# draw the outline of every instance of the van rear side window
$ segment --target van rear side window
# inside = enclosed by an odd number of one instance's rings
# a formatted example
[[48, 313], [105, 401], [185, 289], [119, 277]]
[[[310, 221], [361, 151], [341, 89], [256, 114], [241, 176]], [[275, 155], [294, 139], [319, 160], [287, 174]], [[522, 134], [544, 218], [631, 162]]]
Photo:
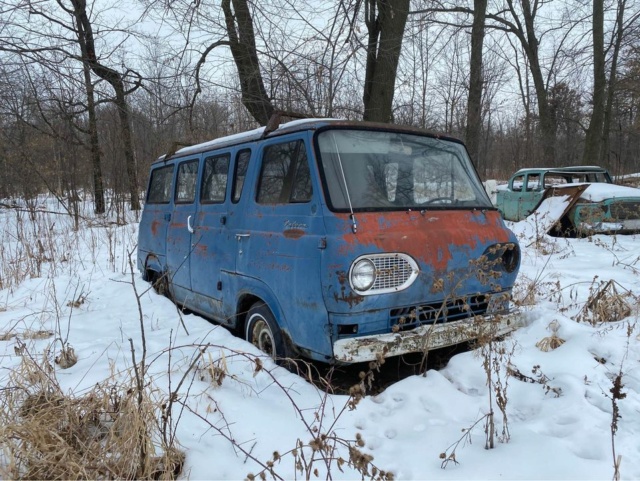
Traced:
[[306, 202], [311, 199], [312, 192], [309, 167], [304, 143], [302, 140], [272, 145], [265, 148], [257, 201], [258, 203], [265, 204]]
[[152, 171], [147, 203], [150, 204], [156, 204], [169, 203], [171, 196], [171, 187], [173, 175], [173, 165], [162, 167]]
[[246, 149], [238, 152], [236, 157], [236, 161], [232, 197], [232, 201], [236, 204], [239, 200], [241, 195], [248, 166], [251, 155], [251, 150]]
[[194, 203], [195, 197], [198, 167], [198, 160], [193, 161], [185, 162], [180, 164], [178, 170], [176, 193], [176, 203]]
[[201, 192], [201, 201], [204, 203], [221, 203], [225, 200], [228, 176], [230, 158], [230, 154], [224, 154], [224, 155], [208, 157], [205, 160]]

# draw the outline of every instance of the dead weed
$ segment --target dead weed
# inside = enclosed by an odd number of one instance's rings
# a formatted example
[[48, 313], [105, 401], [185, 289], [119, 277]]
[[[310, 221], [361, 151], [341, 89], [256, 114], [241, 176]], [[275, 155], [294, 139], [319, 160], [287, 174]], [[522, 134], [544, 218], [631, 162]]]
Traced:
[[587, 322], [594, 326], [606, 322], [615, 322], [631, 315], [632, 311], [631, 306], [628, 299], [632, 296], [630, 292], [612, 279], [608, 281], [601, 281], [597, 286], [592, 286], [590, 290], [590, 294], [583, 308], [574, 318], [577, 322]]
[[49, 364], [39, 365], [32, 357], [24, 356], [21, 365], [12, 373], [10, 384], [0, 392], [0, 443], [4, 450], [3, 462], [0, 466], [0, 477], [7, 479], [174, 479], [182, 469], [184, 454], [173, 447], [165, 449], [159, 445], [158, 418], [160, 407], [151, 397], [149, 388], [139, 393], [131, 379], [123, 383], [112, 380], [100, 383], [83, 395], [65, 394], [55, 380]]

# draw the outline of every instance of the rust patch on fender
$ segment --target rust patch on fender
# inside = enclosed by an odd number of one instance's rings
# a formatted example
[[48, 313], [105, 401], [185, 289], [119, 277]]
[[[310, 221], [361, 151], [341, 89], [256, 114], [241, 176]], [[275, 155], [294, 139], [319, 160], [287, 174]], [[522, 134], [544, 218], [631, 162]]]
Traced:
[[341, 295], [334, 291], [334, 298], [336, 302], [345, 302], [349, 305], [350, 309], [364, 301], [364, 297], [356, 294], [355, 293], [351, 293], [347, 295], [346, 290], [344, 286], [341, 290]]
[[351, 292], [351, 289], [349, 288], [350, 293], [346, 294], [348, 288], [348, 284], [347, 273], [341, 270], [336, 272], [337, 277], [341, 286], [340, 293], [334, 292], [334, 298], [336, 302], [345, 302], [352, 308], [357, 305], [364, 301], [364, 296]]
[[289, 239], [298, 239], [306, 234], [305, 233], [302, 229], [288, 229], [284, 231], [283, 232], [284, 237], [288, 238]]

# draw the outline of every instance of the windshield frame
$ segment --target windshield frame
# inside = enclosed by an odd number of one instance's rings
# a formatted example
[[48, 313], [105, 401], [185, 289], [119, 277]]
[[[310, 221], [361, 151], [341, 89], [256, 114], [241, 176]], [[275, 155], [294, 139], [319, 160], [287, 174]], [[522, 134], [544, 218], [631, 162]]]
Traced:
[[[374, 127], [355, 125], [344, 126], [338, 125], [330, 125], [317, 130], [313, 137], [313, 144], [316, 157], [326, 204], [332, 212], [342, 213], [402, 211], [449, 210], [496, 210], [484, 188], [475, 166], [469, 156], [464, 143], [457, 139], [451, 137], [432, 134], [425, 131], [418, 131], [414, 128], [403, 129], [397, 126], [381, 127]], [[345, 198], [341, 195], [339, 199], [333, 199], [331, 194], [332, 190], [328, 184], [328, 178], [341, 177], [337, 180], [343, 185], [342, 172], [338, 173], [334, 167], [329, 167], [324, 163], [329, 161], [322, 156], [320, 137], [328, 131], [346, 131], [379, 132], [386, 134], [400, 136], [407, 139], [414, 137], [416, 141], [425, 138], [425, 148], [428, 143], [442, 143], [443, 147], [454, 147], [459, 165], [464, 173], [475, 196], [472, 203], [424, 203], [416, 202], [411, 205], [381, 205], [361, 206], [356, 202], [352, 204], [350, 199], [347, 199], [347, 205], [336, 206], [336, 200], [344, 202]], [[340, 188], [344, 191], [344, 187]]]

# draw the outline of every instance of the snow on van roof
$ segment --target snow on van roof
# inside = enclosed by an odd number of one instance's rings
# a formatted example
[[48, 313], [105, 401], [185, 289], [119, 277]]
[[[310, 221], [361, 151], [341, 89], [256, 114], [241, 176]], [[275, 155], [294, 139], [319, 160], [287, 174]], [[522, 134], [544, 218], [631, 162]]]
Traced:
[[[265, 127], [263, 126], [252, 130], [217, 138], [212, 140], [182, 148], [176, 151], [174, 155], [180, 156], [212, 149], [224, 145], [229, 145], [258, 139], [263, 134]], [[304, 119], [299, 119], [280, 124], [274, 132], [293, 128], [301, 125], [321, 122], [343, 120], [335, 118], [306, 118]], [[166, 156], [162, 156], [157, 160], [163, 160]]]
[[583, 165], [579, 166], [574, 166], [552, 167], [534, 167], [522, 168], [517, 171], [514, 175], [526, 172], [537, 171], [562, 171], [569, 172], [592, 171], [606, 171], [606, 169], [602, 167], [594, 165]]

